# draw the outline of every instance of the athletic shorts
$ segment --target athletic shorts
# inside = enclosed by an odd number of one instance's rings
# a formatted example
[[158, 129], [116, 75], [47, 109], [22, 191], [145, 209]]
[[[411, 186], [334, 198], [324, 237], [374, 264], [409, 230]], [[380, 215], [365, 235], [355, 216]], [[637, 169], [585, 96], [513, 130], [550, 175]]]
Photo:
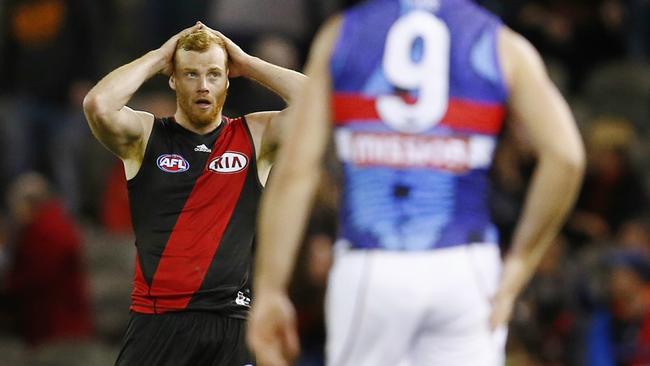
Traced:
[[115, 366], [250, 366], [254, 364], [253, 358], [246, 345], [245, 338], [246, 321], [242, 319], [233, 318], [209, 312], [172, 312], [161, 314], [150, 314], [132, 313]]
[[330, 275], [326, 303], [327, 342], [326, 349], [327, 365], [336, 366], [500, 366], [504, 365], [505, 327], [493, 333], [489, 328], [490, 300], [497, 287], [501, 269], [500, 253], [497, 245], [480, 243], [423, 251], [350, 250], [338, 248]]

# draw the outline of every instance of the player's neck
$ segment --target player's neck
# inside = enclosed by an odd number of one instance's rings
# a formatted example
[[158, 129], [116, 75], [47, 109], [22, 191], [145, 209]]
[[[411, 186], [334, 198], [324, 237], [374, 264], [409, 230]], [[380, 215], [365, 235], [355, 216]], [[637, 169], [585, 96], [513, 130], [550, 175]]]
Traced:
[[174, 118], [179, 125], [188, 130], [200, 135], [204, 135], [209, 133], [215, 130], [221, 124], [222, 120], [222, 110], [220, 110], [213, 120], [213, 121], [207, 124], [200, 123], [195, 123], [191, 122], [190, 118], [185, 114], [181, 108], [177, 108], [177, 109], [174, 115]]

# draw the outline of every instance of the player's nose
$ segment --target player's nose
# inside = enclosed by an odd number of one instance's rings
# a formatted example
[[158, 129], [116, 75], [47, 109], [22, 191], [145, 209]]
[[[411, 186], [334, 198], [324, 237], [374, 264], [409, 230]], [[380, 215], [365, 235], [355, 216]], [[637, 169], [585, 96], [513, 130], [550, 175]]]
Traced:
[[202, 92], [207, 92], [209, 91], [207, 77], [203, 76], [204, 77], [201, 77], [199, 81], [198, 90]]

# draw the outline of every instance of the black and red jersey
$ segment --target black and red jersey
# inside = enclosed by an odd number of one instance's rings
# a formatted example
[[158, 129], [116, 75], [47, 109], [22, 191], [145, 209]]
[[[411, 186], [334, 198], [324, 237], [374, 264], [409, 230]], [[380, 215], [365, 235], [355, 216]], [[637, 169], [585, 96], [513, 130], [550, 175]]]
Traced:
[[229, 316], [244, 317], [250, 305], [250, 276], [257, 207], [262, 190], [257, 171], [254, 144], [244, 117], [234, 119], [224, 118], [218, 128], [208, 134], [200, 135], [183, 128], [172, 118], [156, 119], [145, 151], [143, 162], [136, 176], [128, 181], [129, 200], [136, 239], [137, 254], [131, 310], [142, 313], [160, 313], [185, 310], [204, 310], [221, 312]]

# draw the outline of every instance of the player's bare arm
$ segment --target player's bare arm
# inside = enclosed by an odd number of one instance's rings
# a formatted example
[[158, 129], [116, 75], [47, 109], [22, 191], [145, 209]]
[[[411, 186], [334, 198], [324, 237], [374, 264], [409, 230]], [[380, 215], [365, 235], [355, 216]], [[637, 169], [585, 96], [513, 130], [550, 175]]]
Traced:
[[[287, 285], [320, 175], [320, 168], [330, 132], [330, 113], [329, 104], [330, 84], [328, 62], [332, 47], [339, 30], [339, 19], [335, 18], [327, 23], [316, 39], [306, 68], [309, 79], [295, 106], [287, 114], [287, 140], [292, 142], [282, 146], [279, 153], [273, 180], [262, 197], [259, 231], [259, 242], [255, 265], [255, 297], [249, 324], [248, 342], [253, 348], [261, 365], [289, 365], [290, 360], [297, 355], [298, 345], [294, 311], [287, 295]], [[286, 224], [300, 222], [299, 226]], [[287, 182], [293, 183], [288, 189]]]
[[531, 142], [538, 159], [537, 166], [527, 194], [523, 214], [515, 231], [510, 251], [505, 260], [501, 282], [494, 300], [491, 326], [495, 328], [506, 323], [509, 318], [513, 302], [529, 280], [547, 248], [555, 237], [574, 202], [582, 179], [585, 163], [583, 146], [569, 107], [549, 78], [539, 54], [525, 39], [505, 27], [499, 34], [499, 51], [510, 92], [509, 107], [516, 123], [520, 123]]
[[134, 110], [126, 106], [132, 96], [144, 82], [159, 72], [170, 73], [172, 66], [172, 61], [178, 39], [183, 35], [204, 26], [198, 22], [197, 25], [182, 31], [171, 38], [158, 49], [149, 52], [143, 56], [111, 72], [92, 88], [85, 98], [83, 104], [84, 112], [90, 127], [96, 138], [112, 152], [123, 160], [128, 179], [136, 175], [143, 158], [147, 140], [152, 128], [154, 117], [150, 113]]
[[[253, 80], [270, 90], [282, 98], [289, 108], [293, 105], [304, 86], [307, 78], [301, 73], [272, 64], [246, 53], [234, 42], [218, 31], [211, 30], [225, 41], [229, 57], [228, 72], [230, 78], [243, 77]], [[284, 116], [287, 112], [273, 111], [266, 111], [247, 114], [246, 118], [258, 152], [264, 140], [278, 135], [276, 131], [267, 130], [279, 128], [275, 126], [285, 120]]]

